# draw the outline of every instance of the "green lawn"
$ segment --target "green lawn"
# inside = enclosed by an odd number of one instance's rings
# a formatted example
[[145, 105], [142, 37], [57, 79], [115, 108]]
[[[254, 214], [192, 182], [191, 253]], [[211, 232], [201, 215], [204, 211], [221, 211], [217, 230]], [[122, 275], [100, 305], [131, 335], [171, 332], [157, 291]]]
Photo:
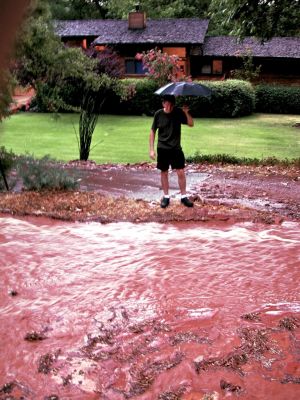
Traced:
[[[197, 152], [204, 154], [226, 154], [238, 157], [259, 158], [259, 159], [273, 156], [279, 159], [286, 159], [300, 158], [300, 129], [293, 126], [296, 122], [300, 122], [300, 116], [292, 115], [253, 114], [252, 116], [234, 119], [195, 119], [194, 129], [184, 126], [182, 132], [182, 145], [187, 157]], [[18, 154], [28, 153], [37, 157], [48, 155], [59, 160], [69, 160], [78, 159], [78, 147], [75, 132], [78, 128], [78, 114], [63, 114], [56, 118], [49, 114], [27, 113], [19, 113], [5, 120], [0, 126], [0, 146], [4, 145], [6, 149]], [[140, 116], [118, 116], [102, 115], [99, 119], [93, 138], [92, 149], [90, 159], [100, 163], [130, 163], [146, 161], [150, 161], [148, 154], [148, 139], [152, 118]]]

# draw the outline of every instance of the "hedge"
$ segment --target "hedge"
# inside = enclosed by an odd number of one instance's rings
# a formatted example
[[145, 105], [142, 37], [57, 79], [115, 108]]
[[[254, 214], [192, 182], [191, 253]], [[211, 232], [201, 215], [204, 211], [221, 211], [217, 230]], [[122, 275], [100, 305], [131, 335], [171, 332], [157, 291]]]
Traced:
[[[190, 106], [191, 114], [195, 117], [225, 117], [229, 118], [249, 115], [254, 112], [255, 102], [255, 95], [254, 90], [251, 84], [245, 81], [233, 80], [213, 82], [210, 81], [200, 82], [212, 89], [212, 95], [209, 97], [177, 97], [177, 105], [182, 106], [185, 102]], [[113, 94], [109, 95], [102, 109], [102, 113], [128, 115], [145, 115], [152, 116], [157, 109], [161, 108], [161, 97], [153, 93], [159, 86], [152, 80], [145, 78], [141, 79], [126, 79], [122, 80], [122, 85], [135, 88], [133, 96], [123, 102], [119, 95]], [[36, 99], [36, 103], [38, 111], [51, 111], [52, 106], [49, 102], [49, 94], [57, 94], [57, 98], [62, 97], [65, 102], [74, 106], [79, 106], [82, 91], [77, 90], [76, 85], [65, 85], [62, 87], [50, 88], [46, 83], [39, 87]]]
[[255, 111], [264, 113], [285, 114], [300, 114], [300, 86], [294, 87], [266, 84], [262, 84], [255, 87], [256, 106]]
[[207, 86], [212, 89], [212, 94], [210, 98], [200, 97], [194, 97], [189, 99], [181, 98], [178, 99], [178, 105], [182, 105], [185, 101], [190, 106], [191, 114], [195, 117], [226, 117], [224, 118], [238, 117], [252, 114], [254, 112], [255, 104], [255, 95], [254, 90], [251, 84], [245, 81], [233, 80], [226, 80], [228, 81], [208, 82], [198, 82]]
[[[181, 106], [186, 102], [190, 107], [191, 112], [194, 117], [199, 117], [203, 116], [210, 117], [238, 117], [251, 114], [254, 110], [255, 102], [255, 96], [253, 88], [249, 82], [233, 80], [219, 82], [197, 82], [204, 84], [212, 89], [212, 93], [211, 97], [177, 97], [177, 105]], [[110, 97], [105, 104], [103, 112], [112, 114], [149, 115], [153, 115], [156, 110], [161, 107], [161, 97], [154, 94], [155, 90], [159, 87], [152, 81], [146, 78], [141, 80], [133, 79], [126, 79], [122, 81], [124, 85], [135, 85], [135, 93], [133, 97], [126, 101], [122, 101], [115, 95]]]
[[161, 107], [161, 102], [160, 97], [154, 94], [155, 91], [158, 87], [156, 83], [148, 79], [126, 79], [122, 80], [122, 84], [126, 87], [134, 87], [134, 94], [131, 98], [122, 101], [119, 96], [115, 95], [110, 95], [104, 104], [103, 113], [111, 114], [132, 115], [153, 115], [156, 110]]

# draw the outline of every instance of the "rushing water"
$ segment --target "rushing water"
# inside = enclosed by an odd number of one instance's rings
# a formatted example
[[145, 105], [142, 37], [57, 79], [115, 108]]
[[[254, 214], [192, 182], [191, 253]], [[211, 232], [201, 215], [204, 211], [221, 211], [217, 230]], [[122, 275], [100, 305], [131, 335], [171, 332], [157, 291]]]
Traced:
[[80, 223], [71, 224], [43, 220], [17, 219], [2, 217], [0, 221], [1, 280], [0, 287], [0, 333], [1, 345], [0, 368], [0, 399], [10, 395], [17, 399], [110, 399], [160, 399], [164, 400], [183, 399], [198, 400], [203, 398], [220, 399], [230, 396], [248, 399], [296, 400], [300, 398], [300, 296], [299, 292], [300, 240], [300, 226], [296, 223], [285, 223], [279, 227], [248, 224], [230, 225], [181, 224], [173, 225], [120, 223], [116, 224]]

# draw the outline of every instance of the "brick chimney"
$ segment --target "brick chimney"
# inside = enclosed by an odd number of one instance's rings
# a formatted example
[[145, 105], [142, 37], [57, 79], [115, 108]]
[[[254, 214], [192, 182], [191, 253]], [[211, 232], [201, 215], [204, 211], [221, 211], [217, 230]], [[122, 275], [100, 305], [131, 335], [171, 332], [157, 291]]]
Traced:
[[145, 12], [141, 11], [140, 12], [140, 8], [139, 4], [136, 4], [135, 9], [135, 11], [131, 12], [129, 12], [128, 19], [128, 28], [131, 29], [135, 30], [138, 29], [144, 29], [146, 26], [146, 16]]

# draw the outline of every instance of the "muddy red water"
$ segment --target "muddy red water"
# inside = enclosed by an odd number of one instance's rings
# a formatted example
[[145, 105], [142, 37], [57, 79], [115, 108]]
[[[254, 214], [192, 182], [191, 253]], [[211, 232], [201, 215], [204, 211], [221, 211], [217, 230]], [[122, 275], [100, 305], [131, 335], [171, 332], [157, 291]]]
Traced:
[[81, 400], [104, 399], [159, 399], [163, 400], [190, 399], [221, 399], [229, 397], [247, 399], [295, 400], [300, 398], [300, 313], [299, 274], [300, 224], [287, 222], [279, 226], [254, 225], [249, 223], [236, 225], [180, 224], [175, 225], [118, 223], [105, 225], [95, 223], [85, 224], [78, 223], [70, 224], [45, 220], [15, 219], [3, 216], [0, 220], [1, 271], [0, 318], [1, 353], [0, 360], [0, 399], [76, 399]]

